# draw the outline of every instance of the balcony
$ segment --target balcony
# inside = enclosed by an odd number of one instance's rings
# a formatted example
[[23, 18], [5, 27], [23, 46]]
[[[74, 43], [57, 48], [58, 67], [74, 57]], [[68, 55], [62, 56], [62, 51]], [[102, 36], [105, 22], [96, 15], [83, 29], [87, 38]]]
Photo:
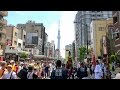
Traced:
[[8, 12], [6, 11], [0, 11], [0, 15], [4, 16], [8, 16]]
[[7, 20], [6, 20], [2, 18], [1, 20], [0, 18], [0, 25], [7, 25]]

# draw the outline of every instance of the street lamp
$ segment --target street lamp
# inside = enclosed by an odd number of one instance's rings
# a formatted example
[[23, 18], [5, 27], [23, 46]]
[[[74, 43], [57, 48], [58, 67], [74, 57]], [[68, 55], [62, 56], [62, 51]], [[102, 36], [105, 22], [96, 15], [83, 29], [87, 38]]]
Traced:
[[80, 23], [86, 27], [87, 35], [87, 56], [88, 54], [88, 28], [89, 26], [88, 25], [81, 22], [73, 22], [76, 23]]

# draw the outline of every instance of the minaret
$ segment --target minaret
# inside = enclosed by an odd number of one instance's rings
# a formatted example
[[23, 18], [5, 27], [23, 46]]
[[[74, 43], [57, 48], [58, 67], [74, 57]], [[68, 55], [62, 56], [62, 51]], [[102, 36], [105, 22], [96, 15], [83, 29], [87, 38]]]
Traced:
[[59, 50], [58, 53], [59, 51], [58, 56], [58, 60], [60, 56], [59, 57], [60, 53], [60, 37], [61, 39], [60, 32], [60, 22], [59, 20], [58, 27], [58, 34], [57, 38], [58, 40], [58, 44], [57, 49]]

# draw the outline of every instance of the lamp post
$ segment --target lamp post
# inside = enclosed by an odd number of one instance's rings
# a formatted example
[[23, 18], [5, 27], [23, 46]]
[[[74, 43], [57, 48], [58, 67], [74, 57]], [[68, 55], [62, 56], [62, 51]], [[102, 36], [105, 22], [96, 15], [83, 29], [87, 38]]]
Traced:
[[86, 24], [79, 22], [73, 22], [75, 23], [79, 23], [80, 25], [80, 23], [86, 27], [87, 37], [87, 56], [88, 54], [88, 27], [90, 27]]

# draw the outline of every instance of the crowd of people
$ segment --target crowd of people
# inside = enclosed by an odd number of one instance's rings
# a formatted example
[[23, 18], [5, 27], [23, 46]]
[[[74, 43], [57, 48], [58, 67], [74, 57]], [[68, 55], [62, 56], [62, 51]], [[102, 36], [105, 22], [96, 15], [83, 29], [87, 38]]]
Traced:
[[66, 64], [62, 63], [60, 60], [54, 61], [35, 61], [33, 60], [21, 62], [21, 61], [14, 62], [16, 61], [12, 60], [8, 62], [4, 61], [1, 61], [0, 64], [0, 79], [86, 79], [86, 77], [94, 76], [92, 77], [95, 77], [91, 79], [112, 79], [112, 71], [117, 73], [113, 73], [116, 75], [115, 79], [120, 79], [120, 68], [119, 70], [120, 65], [118, 64], [113, 63], [111, 67], [113, 67], [110, 69], [109, 65], [105, 62], [96, 60], [96, 65], [93, 65], [92, 62], [88, 63], [83, 62], [79, 62], [77, 65], [73, 64], [73, 66], [68, 68]]

